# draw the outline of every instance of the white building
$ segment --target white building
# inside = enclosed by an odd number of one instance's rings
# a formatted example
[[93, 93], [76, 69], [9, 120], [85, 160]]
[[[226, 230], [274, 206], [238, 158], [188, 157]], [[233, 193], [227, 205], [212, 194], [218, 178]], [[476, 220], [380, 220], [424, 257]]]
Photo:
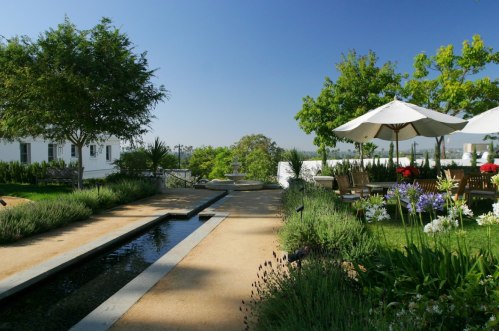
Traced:
[[[0, 160], [5, 162], [16, 161], [29, 164], [30, 163], [63, 159], [68, 164], [78, 162], [78, 152], [76, 146], [67, 140], [64, 144], [29, 138], [11, 142], [0, 140]], [[114, 167], [111, 163], [116, 159], [120, 159], [120, 140], [113, 136], [101, 145], [97, 144], [92, 144], [89, 146], [84, 146], [82, 150], [82, 163], [84, 167], [84, 171], [83, 178], [96, 178], [103, 177], [115, 171]]]

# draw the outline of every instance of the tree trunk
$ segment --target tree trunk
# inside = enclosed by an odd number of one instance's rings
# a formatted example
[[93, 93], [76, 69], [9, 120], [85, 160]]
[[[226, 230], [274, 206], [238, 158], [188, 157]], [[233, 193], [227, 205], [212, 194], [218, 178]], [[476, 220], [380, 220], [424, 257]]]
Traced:
[[76, 146], [78, 150], [78, 189], [81, 190], [83, 189], [83, 174], [82, 149], [83, 145], [81, 144], [77, 144]]
[[441, 155], [440, 153], [441, 149], [441, 144], [444, 138], [444, 136], [440, 136], [442, 137], [435, 137], [437, 146], [437, 157], [435, 161], [435, 165], [437, 174], [437, 176], [440, 176], [441, 167], [440, 163]]
[[442, 157], [440, 158], [445, 159], [446, 159], [445, 143], [445, 139], [443, 135], [442, 137], [442, 155], [441, 153]]

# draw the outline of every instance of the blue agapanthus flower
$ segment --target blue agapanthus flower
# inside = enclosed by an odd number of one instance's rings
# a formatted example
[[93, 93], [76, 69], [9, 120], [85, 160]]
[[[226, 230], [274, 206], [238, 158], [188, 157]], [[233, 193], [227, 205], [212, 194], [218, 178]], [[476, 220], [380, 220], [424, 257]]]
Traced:
[[412, 184], [400, 183], [401, 184], [396, 184], [391, 187], [385, 198], [390, 199], [400, 197], [401, 199], [406, 198], [412, 203], [418, 202], [420, 196], [424, 193], [424, 190], [420, 187], [419, 183]]
[[[445, 201], [443, 195], [439, 193], [425, 193], [420, 196], [418, 201], [416, 203], [416, 212], [430, 212], [434, 210], [444, 210]], [[408, 208], [412, 213], [412, 208], [409, 204]]]

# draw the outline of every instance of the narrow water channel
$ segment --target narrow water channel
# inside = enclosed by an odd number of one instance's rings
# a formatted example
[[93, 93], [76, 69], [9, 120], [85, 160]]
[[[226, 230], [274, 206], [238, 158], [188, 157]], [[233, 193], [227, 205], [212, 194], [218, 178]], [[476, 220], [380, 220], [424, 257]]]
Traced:
[[201, 222], [197, 215], [188, 220], [179, 220], [171, 219], [163, 222], [143, 234], [108, 252], [96, 257], [85, 263], [60, 274], [19, 297], [0, 306], [0, 330], [68, 330], [106, 300], [204, 223], [204, 218]]

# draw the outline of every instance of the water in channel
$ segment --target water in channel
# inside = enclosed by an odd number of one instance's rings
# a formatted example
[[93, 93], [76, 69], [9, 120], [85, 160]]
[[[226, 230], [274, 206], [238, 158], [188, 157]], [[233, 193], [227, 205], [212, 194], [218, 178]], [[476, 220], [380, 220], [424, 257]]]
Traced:
[[106, 300], [204, 223], [196, 216], [188, 220], [170, 220], [163, 222], [136, 238], [81, 265], [60, 274], [52, 279], [15, 299], [3, 304], [0, 308], [0, 330], [68, 330]]

